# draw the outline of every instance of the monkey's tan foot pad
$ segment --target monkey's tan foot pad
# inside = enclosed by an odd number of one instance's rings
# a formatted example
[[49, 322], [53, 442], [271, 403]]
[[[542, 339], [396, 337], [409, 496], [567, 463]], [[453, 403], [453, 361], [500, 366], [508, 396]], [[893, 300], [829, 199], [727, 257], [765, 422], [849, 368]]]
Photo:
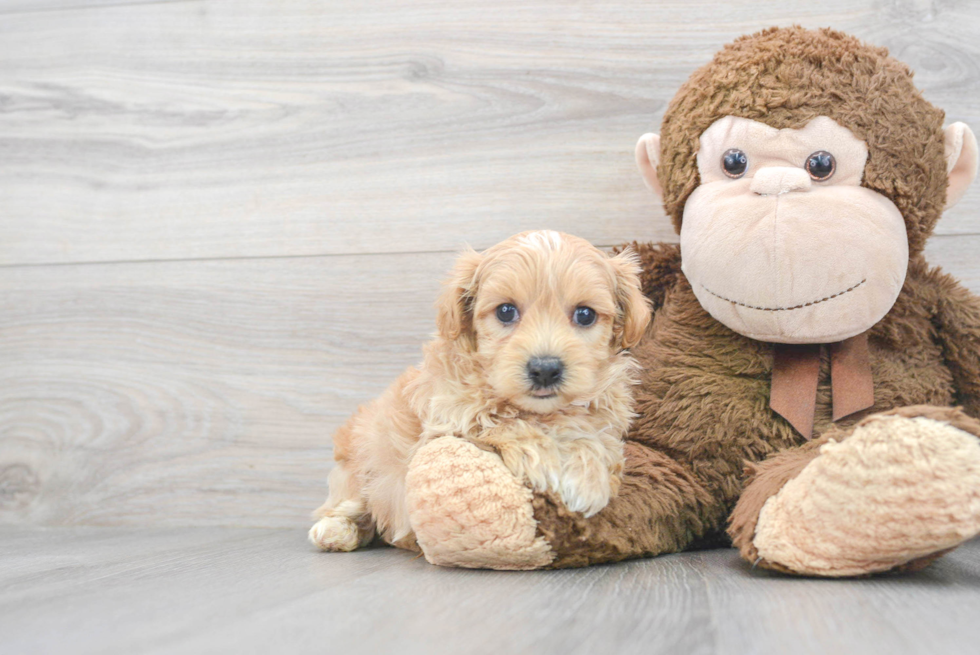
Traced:
[[419, 545], [428, 561], [433, 564], [456, 567], [525, 570], [546, 567], [555, 557], [545, 539], [535, 533], [537, 525], [533, 515], [531, 490], [518, 481], [496, 454], [482, 450], [471, 443], [454, 437], [442, 437], [423, 446], [414, 456], [407, 475], [407, 497], [411, 522]]
[[834, 577], [852, 576], [915, 567], [916, 561], [927, 562], [930, 556], [953, 548], [980, 532], [980, 442], [974, 435], [940, 420], [919, 416], [912, 418], [894, 414], [871, 416], [857, 426], [851, 438], [822, 445], [819, 456], [766, 502], [760, 514], [753, 542], [761, 559], [801, 574]]

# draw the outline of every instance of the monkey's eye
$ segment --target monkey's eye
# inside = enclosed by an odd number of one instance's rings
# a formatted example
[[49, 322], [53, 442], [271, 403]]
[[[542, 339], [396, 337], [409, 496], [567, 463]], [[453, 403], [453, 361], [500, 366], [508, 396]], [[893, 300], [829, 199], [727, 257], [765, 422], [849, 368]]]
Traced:
[[518, 319], [519, 315], [517, 308], [513, 305], [508, 303], [505, 303], [498, 306], [495, 313], [498, 320], [504, 324], [512, 324]]
[[573, 313], [572, 319], [575, 324], [582, 327], [589, 327], [595, 323], [597, 316], [596, 312], [591, 308], [584, 306], [580, 306], [575, 309]]
[[836, 161], [831, 153], [824, 151], [818, 151], [808, 156], [805, 167], [811, 178], [817, 181], [823, 181], [828, 179], [834, 174], [836, 167]]
[[722, 167], [725, 174], [729, 177], [735, 179], [742, 177], [746, 173], [748, 161], [747, 156], [743, 151], [736, 148], [728, 149], [723, 155], [722, 160]]

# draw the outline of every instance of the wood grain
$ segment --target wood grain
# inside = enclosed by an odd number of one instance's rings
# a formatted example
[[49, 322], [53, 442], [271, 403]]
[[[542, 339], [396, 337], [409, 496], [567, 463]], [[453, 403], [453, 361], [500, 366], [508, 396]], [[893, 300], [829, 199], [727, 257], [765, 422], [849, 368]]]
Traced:
[[958, 278], [964, 285], [975, 293], [980, 294], [980, 236], [938, 236], [928, 240], [925, 252], [926, 258], [931, 263], [940, 267], [945, 271]]
[[331, 459], [329, 435], [358, 405], [374, 397], [407, 366], [420, 360], [421, 346], [434, 329], [433, 304], [451, 255], [433, 254], [30, 267], [0, 269], [0, 503], [0, 522], [136, 524], [152, 519], [155, 525], [301, 525], [326, 494], [325, 478]]
[[[330, 435], [358, 405], [378, 395], [402, 370], [420, 359], [420, 349], [434, 329], [432, 306], [453, 256], [439, 253], [0, 268], [0, 523], [139, 525], [151, 520], [156, 526], [221, 525], [272, 527], [302, 526], [325, 494], [325, 477], [331, 463]], [[980, 293], [980, 237], [934, 237], [928, 255]]]
[[914, 575], [840, 581], [791, 578], [751, 570], [732, 549], [690, 553], [579, 570], [519, 573], [441, 569], [400, 550], [379, 547], [348, 554], [317, 553], [305, 542], [302, 531], [228, 529], [78, 528], [4, 528], [0, 528], [0, 651], [15, 653], [130, 653], [391, 652], [544, 653], [713, 654], [860, 653], [889, 655], [974, 653], [980, 633], [980, 541], [970, 542], [924, 571]]
[[[2, 1], [0, 14], [0, 265], [455, 250], [465, 241], [482, 248], [522, 229], [546, 227], [577, 233], [599, 244], [670, 237], [661, 209], [642, 185], [631, 160], [637, 136], [656, 127], [666, 103], [686, 77], [732, 37], [774, 24], [832, 25], [887, 47], [912, 67], [927, 98], [946, 109], [949, 120], [964, 120], [980, 131], [980, 3], [963, 2], [842, 0], [741, 3], [719, 1], [586, 3], [530, 2], [348, 2], [312, 0], [217, 2]], [[979, 234], [980, 189], [974, 188], [939, 226], [943, 234]]]

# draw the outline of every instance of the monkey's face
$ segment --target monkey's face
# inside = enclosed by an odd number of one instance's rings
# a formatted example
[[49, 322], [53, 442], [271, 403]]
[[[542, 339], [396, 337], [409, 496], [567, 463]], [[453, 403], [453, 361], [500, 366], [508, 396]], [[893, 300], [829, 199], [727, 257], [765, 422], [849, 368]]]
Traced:
[[821, 343], [839, 341], [864, 332], [880, 320], [892, 307], [903, 285], [909, 258], [908, 241], [904, 219], [896, 206], [884, 196], [861, 186], [868, 153], [865, 143], [828, 117], [818, 117], [801, 129], [776, 129], [752, 120], [728, 116], [719, 120], [701, 134], [697, 161], [701, 184], [686, 201], [680, 238], [684, 272], [702, 306], [715, 318], [738, 333], [757, 340], [785, 343]]

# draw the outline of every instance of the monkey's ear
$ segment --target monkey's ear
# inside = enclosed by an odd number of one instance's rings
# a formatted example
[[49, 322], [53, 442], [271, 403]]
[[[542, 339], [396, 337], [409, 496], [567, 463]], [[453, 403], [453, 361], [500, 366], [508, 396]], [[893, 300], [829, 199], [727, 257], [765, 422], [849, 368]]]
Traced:
[[976, 138], [970, 128], [962, 122], [955, 122], [944, 129], [945, 153], [948, 177], [946, 208], [952, 207], [959, 201], [975, 178], [978, 170], [978, 146]]
[[614, 337], [624, 349], [633, 347], [641, 340], [651, 320], [652, 310], [650, 302], [642, 292], [639, 276], [640, 266], [639, 257], [628, 247], [627, 249], [609, 260], [615, 273], [616, 283], [617, 318], [614, 325]]
[[475, 344], [473, 337], [472, 303], [475, 299], [477, 288], [477, 270], [482, 259], [480, 254], [470, 249], [459, 254], [450, 278], [445, 284], [437, 304], [437, 326], [440, 336], [447, 341], [465, 340], [467, 347]]
[[660, 135], [651, 133], [647, 133], [640, 138], [636, 146], [635, 155], [637, 164], [647, 186], [662, 200], [663, 190], [657, 174], [657, 169], [660, 159]]

